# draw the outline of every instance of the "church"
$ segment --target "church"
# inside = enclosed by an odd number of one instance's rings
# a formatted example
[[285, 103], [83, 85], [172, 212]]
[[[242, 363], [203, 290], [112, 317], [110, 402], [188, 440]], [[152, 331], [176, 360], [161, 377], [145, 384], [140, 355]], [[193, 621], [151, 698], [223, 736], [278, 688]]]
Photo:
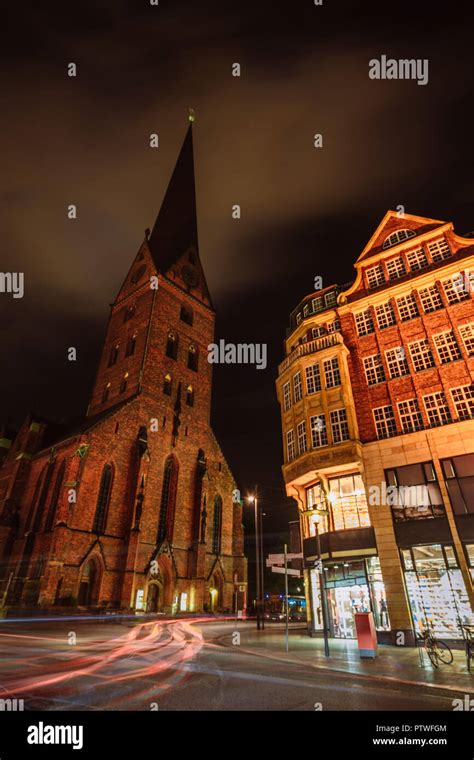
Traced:
[[247, 570], [243, 541], [242, 508], [235, 481], [210, 425], [212, 389], [212, 364], [208, 362], [208, 345], [214, 342], [215, 315], [199, 255], [192, 132], [190, 124], [155, 224], [146, 234], [111, 307], [103, 347], [86, 415], [78, 424], [59, 428], [30, 413], [15, 436], [5, 431], [0, 437], [0, 598], [8, 607], [73, 607], [103, 610], [130, 610], [165, 613], [230, 611], [244, 606]]

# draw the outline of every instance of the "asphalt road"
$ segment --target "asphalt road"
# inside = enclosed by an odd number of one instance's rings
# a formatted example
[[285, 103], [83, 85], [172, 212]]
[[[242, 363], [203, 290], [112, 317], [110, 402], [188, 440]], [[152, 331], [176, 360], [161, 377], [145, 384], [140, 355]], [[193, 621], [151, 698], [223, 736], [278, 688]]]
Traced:
[[71, 621], [16, 623], [0, 622], [0, 697], [24, 699], [24, 710], [227, 710], [295, 710], [299, 711], [330, 710], [409, 710], [452, 711], [452, 700], [463, 695], [429, 688], [389, 684], [345, 674], [312, 669], [307, 666], [266, 658], [263, 653], [247, 654], [231, 643], [231, 634], [235, 627], [232, 621], [162, 620], [146, 620], [140, 619], [121, 624]]

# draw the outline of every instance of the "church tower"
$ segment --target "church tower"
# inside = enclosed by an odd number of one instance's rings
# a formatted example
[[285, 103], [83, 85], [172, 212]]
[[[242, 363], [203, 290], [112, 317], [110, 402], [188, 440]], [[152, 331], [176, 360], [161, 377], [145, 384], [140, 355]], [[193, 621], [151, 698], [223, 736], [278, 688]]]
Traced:
[[[9, 599], [16, 604], [61, 605], [168, 612], [231, 610], [244, 605], [240, 589], [245, 588], [247, 569], [243, 549], [243, 534], [240, 498], [233, 476], [210, 426], [212, 366], [208, 361], [208, 345], [214, 342], [215, 316], [199, 255], [192, 131], [190, 124], [153, 229], [147, 232], [111, 308], [101, 356], [86, 416], [78, 426], [53, 433], [42, 420], [27, 419], [0, 471], [3, 500], [0, 504], [0, 555], [5, 558], [1, 565], [0, 592], [8, 588]], [[38, 431], [34, 440], [26, 434], [31, 430]]]

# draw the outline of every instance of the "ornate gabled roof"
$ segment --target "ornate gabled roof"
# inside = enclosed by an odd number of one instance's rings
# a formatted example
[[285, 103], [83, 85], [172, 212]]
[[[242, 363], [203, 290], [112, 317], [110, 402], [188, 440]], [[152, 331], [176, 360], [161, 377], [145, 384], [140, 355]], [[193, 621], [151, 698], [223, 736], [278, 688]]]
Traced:
[[385, 253], [391, 249], [395, 244], [389, 246], [384, 248], [384, 243], [390, 235], [398, 231], [406, 230], [415, 233], [410, 237], [405, 238], [416, 243], [416, 237], [448, 224], [447, 222], [404, 213], [403, 215], [396, 211], [388, 210], [381, 221], [357, 260], [357, 263], [361, 262], [381, 253]]

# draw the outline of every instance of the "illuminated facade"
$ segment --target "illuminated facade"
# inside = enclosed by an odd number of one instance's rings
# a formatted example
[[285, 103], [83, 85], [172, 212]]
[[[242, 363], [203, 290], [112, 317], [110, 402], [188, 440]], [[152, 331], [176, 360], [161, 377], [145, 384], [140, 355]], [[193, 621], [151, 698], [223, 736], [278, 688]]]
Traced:
[[[473, 608], [474, 536], [474, 246], [471, 238], [455, 235], [452, 224], [388, 211], [356, 263], [356, 279], [345, 289], [333, 286], [308, 295], [291, 314], [284, 361], [280, 364], [277, 391], [281, 409], [284, 455], [283, 473], [287, 491], [298, 503], [305, 556], [310, 564], [322, 553], [328, 626], [333, 636], [354, 637], [354, 611], [372, 611], [380, 640], [413, 642], [413, 633], [431, 624], [445, 639], [461, 636], [458, 621], [469, 622]], [[313, 613], [313, 629], [321, 628], [320, 573], [307, 569], [306, 586]]]
[[2, 436], [0, 446], [7, 452], [0, 470], [0, 551], [1, 589], [9, 605], [60, 605], [160, 612], [234, 610], [237, 602], [242, 609], [247, 564], [243, 552], [242, 508], [233, 477], [211, 427], [212, 368], [207, 359], [207, 345], [213, 341], [215, 316], [199, 255], [197, 232], [192, 134], [190, 126], [153, 230], [148, 230], [111, 308], [105, 338], [87, 413], [77, 425], [59, 429], [30, 414], [15, 437]]

